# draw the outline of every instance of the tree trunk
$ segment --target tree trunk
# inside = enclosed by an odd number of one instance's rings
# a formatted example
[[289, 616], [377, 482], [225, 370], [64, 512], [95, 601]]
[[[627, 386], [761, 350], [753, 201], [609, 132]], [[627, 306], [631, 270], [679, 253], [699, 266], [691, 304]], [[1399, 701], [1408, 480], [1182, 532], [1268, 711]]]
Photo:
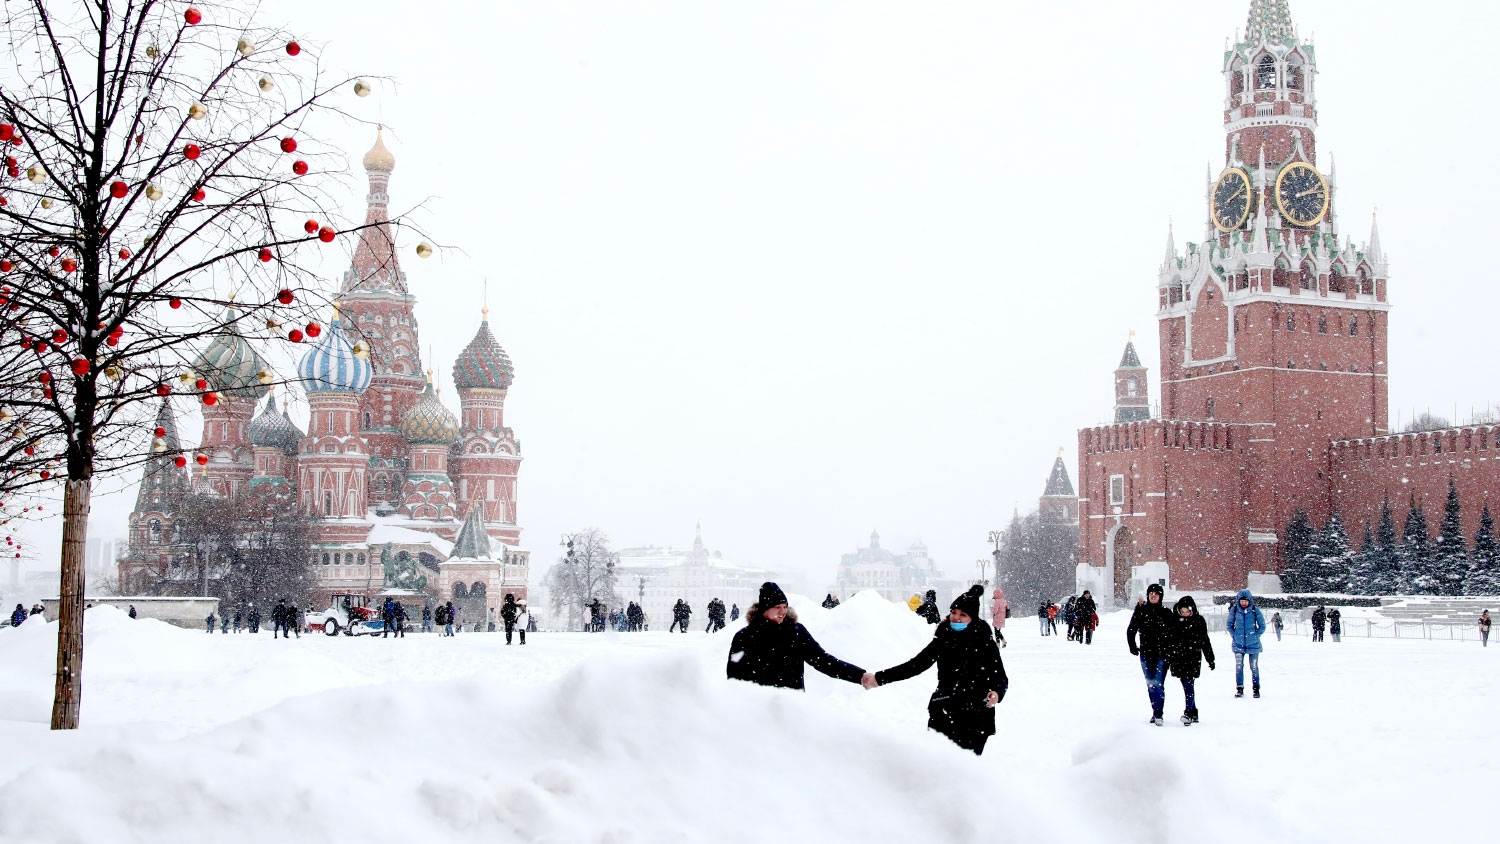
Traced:
[[63, 533], [59, 598], [59, 628], [55, 693], [51, 730], [78, 729], [81, 706], [81, 692], [85, 580], [84, 555], [90, 505], [91, 480], [83, 479], [67, 481], [63, 509]]

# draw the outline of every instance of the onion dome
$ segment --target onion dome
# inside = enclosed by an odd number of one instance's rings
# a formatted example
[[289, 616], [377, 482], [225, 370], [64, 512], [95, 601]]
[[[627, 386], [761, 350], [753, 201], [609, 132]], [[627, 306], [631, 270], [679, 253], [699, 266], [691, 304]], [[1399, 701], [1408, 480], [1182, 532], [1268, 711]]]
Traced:
[[203, 378], [209, 382], [210, 388], [231, 397], [242, 398], [258, 398], [266, 394], [268, 387], [260, 383], [261, 373], [268, 370], [268, 366], [230, 322], [223, 333], [217, 335], [193, 363], [193, 369]]
[[377, 129], [377, 139], [374, 145], [363, 157], [363, 166], [367, 171], [376, 170], [391, 172], [395, 166], [395, 160], [393, 155], [384, 144], [381, 131]]
[[460, 435], [457, 417], [442, 404], [430, 380], [417, 404], [402, 417], [399, 430], [411, 445], [436, 445], [449, 446], [458, 440]]
[[514, 366], [489, 329], [486, 308], [483, 313], [485, 317], [478, 331], [470, 343], [457, 358], [453, 371], [453, 379], [456, 386], [462, 389], [486, 389], [507, 390], [514, 380]]
[[283, 411], [277, 409], [273, 396], [249, 424], [248, 433], [251, 443], [258, 447], [279, 448], [288, 453], [295, 453], [304, 435]]
[[361, 393], [369, 386], [373, 374], [371, 364], [355, 354], [353, 346], [343, 328], [340, 320], [336, 319], [322, 332], [319, 344], [304, 355], [297, 368], [303, 387], [309, 394], [330, 393]]

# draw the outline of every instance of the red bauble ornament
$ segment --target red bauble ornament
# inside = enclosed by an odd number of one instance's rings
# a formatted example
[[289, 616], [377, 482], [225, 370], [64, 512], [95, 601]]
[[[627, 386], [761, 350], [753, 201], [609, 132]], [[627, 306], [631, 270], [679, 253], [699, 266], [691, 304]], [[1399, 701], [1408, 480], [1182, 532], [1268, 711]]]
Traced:
[[319, 231], [319, 240], [325, 243], [330, 243], [335, 239], [336, 233], [332, 228], [324, 226]]
[[280, 149], [285, 153], [291, 153], [296, 151], [297, 147], [297, 143], [295, 139], [291, 137], [285, 137], [280, 142]]
[[9, 141], [14, 137], [15, 133], [14, 125], [9, 124], [0, 124], [0, 141]]
[[88, 374], [90, 367], [90, 362], [86, 359], [79, 358], [72, 361], [71, 367], [75, 375], [82, 376]]
[[60, 248], [54, 246], [54, 247], [49, 248], [48, 252], [49, 256], [54, 257], [58, 257], [60, 254]]
[[0, 207], [4, 207], [8, 205], [8, 200], [4, 197], [0, 197]]
[[11, 139], [10, 143], [14, 146], [20, 147], [23, 142], [21, 136], [16, 136]]
[[131, 254], [128, 249], [121, 249], [119, 252], [119, 256], [121, 260], [128, 260]]
[[29, 338], [23, 338], [20, 344], [22, 348], [28, 350], [33, 347], [33, 341]]
[[76, 271], [77, 267], [77, 262], [71, 258], [63, 259], [60, 265], [64, 272], [69, 273]]
[[0, 260], [0, 272], [8, 272], [13, 269], [13, 265], [10, 261], [6, 260]]
[[185, 456], [179, 455], [174, 458], [174, 463], [177, 467], [181, 468], [186, 466], [187, 462]]
[[301, 48], [297, 41], [289, 41], [286, 46], [285, 49], [288, 55], [295, 56], [301, 52]]
[[292, 329], [288, 334], [288, 338], [291, 342], [298, 343], [302, 342], [303, 338], [303, 332], [297, 329]]
[[311, 338], [317, 338], [321, 333], [321, 326], [316, 323], [308, 323], [305, 330], [307, 336]]
[[216, 404], [218, 399], [215, 393], [205, 393], [202, 397], [202, 401], [204, 405], [212, 406]]
[[25, 454], [30, 455], [34, 455], [36, 449], [32, 446], [27, 446], [25, 449]]
[[293, 302], [294, 296], [292, 292], [288, 289], [281, 289], [277, 295], [277, 300], [284, 305], [288, 305]]
[[53, 390], [49, 387], [42, 390], [43, 398], [51, 399], [53, 395]]
[[38, 354], [45, 352], [48, 347], [47, 341], [40, 340], [35, 341], [35, 349]]
[[40, 474], [41, 479], [46, 480], [51, 477], [51, 473], [46, 470], [42, 470]]
[[200, 466], [205, 465], [208, 461], [207, 455], [201, 454], [196, 456], [195, 460]]
[[305, 175], [308, 171], [308, 166], [306, 162], [302, 160], [295, 161], [292, 168], [295, 175]]
[[166, 396], [170, 394], [171, 390], [170, 386], [164, 383], [158, 385], [157, 390], [157, 394], [160, 396]]
[[263, 262], [271, 262], [273, 255], [269, 248], [261, 248], [258, 254], [259, 260]]
[[68, 335], [65, 330], [57, 329], [52, 333], [52, 344], [59, 346], [68, 341]]
[[187, 24], [192, 25], [196, 25], [201, 22], [202, 18], [201, 12], [198, 9], [190, 7], [184, 13], [184, 18]]
[[201, 155], [201, 150], [199, 146], [194, 144], [187, 144], [184, 149], [184, 154], [187, 159], [192, 160], [196, 160]]
[[208, 385], [206, 379], [198, 378], [195, 382], [195, 388], [200, 391], [206, 389]]
[[114, 198], [123, 198], [128, 193], [128, 186], [122, 181], [114, 181], [110, 187], [110, 195]]
[[154, 429], [154, 436], [158, 438], [163, 438], [166, 434], [165, 428], [159, 426]]
[[307, 234], [314, 234], [319, 230], [319, 225], [317, 221], [309, 218], [304, 224], [304, 229]]
[[206, 191], [202, 188], [198, 188], [193, 195], [193, 200], [200, 202], [206, 198]]
[[169, 301], [169, 306], [173, 309], [179, 309], [182, 304], [181, 300], [177, 298], [170, 298]]
[[52, 376], [50, 372], [43, 371], [38, 375], [40, 382], [44, 383], [50, 383], [52, 379]]
[[110, 335], [106, 340], [107, 345], [113, 347], [118, 345], [119, 341], [119, 337], [115, 335]]

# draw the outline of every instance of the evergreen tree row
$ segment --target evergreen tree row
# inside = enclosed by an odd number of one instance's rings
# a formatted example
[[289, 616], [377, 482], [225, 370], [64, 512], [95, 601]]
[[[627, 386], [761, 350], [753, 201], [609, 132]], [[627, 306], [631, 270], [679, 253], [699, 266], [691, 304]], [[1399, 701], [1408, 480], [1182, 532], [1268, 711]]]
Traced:
[[1438, 536], [1431, 539], [1426, 514], [1412, 494], [1400, 534], [1389, 498], [1384, 501], [1377, 527], [1366, 525], [1360, 548], [1354, 551], [1339, 514], [1335, 511], [1321, 529], [1314, 528], [1307, 513], [1299, 507], [1285, 529], [1281, 546], [1283, 590], [1293, 593], [1322, 592], [1367, 595], [1500, 595], [1500, 546], [1496, 540], [1493, 517], [1487, 503], [1471, 546], [1462, 532], [1461, 505], [1452, 479]]

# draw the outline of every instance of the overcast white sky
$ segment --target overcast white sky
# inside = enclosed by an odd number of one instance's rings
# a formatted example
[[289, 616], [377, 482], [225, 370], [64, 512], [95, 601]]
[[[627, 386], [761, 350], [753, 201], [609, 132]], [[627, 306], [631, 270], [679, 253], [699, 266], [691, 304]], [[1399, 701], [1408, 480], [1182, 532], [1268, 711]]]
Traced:
[[[891, 547], [923, 539], [943, 568], [966, 577], [1015, 506], [1033, 507], [1060, 444], [1076, 479], [1076, 428], [1108, 420], [1112, 371], [1133, 328], [1156, 395], [1155, 282], [1171, 217], [1180, 243], [1202, 238], [1205, 170], [1223, 166], [1221, 57], [1225, 39], [1244, 26], [1248, 0], [1019, 3], [861, 0], [444, 2], [267, 3], [265, 19], [289, 22], [333, 67], [393, 77], [350, 110], [388, 123], [396, 208], [430, 199], [420, 222], [457, 250], [423, 262], [401, 244], [425, 344], [431, 344], [451, 402], [451, 361], [477, 328], [482, 281], [488, 277], [492, 327], [517, 365], [506, 418], [523, 442], [520, 517], [539, 578], [563, 531], [599, 525], [620, 545], [689, 543], [699, 518], [709, 545], [736, 560], [807, 574], [814, 589], [832, 578], [837, 559], [878, 529]], [[1413, 408], [1463, 416], [1500, 398], [1492, 366], [1494, 294], [1487, 258], [1495, 216], [1493, 37], [1500, 15], [1489, 3], [1291, 0], [1294, 21], [1318, 43], [1321, 168], [1337, 156], [1342, 230], [1366, 240], [1371, 205], [1379, 203], [1383, 245], [1392, 257], [1391, 405], [1406, 420]], [[93, 535], [122, 535], [134, 491], [96, 498]], [[356, 161], [372, 141], [366, 127], [339, 126], [332, 133]], [[349, 214], [362, 215], [363, 181], [349, 191]], [[333, 285], [347, 258], [328, 266]]]

